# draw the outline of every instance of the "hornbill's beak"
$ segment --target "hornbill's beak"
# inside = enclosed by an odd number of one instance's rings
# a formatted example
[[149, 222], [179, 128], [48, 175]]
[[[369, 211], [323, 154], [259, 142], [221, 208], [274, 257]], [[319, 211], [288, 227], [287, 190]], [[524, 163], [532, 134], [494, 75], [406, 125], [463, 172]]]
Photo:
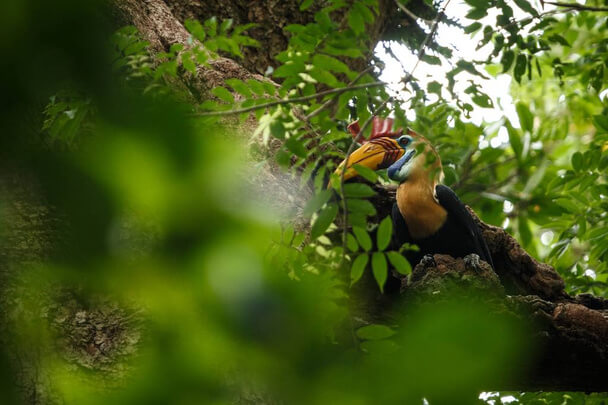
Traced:
[[344, 181], [354, 177], [358, 174], [353, 165], [361, 165], [367, 167], [375, 171], [381, 169], [388, 167], [404, 155], [404, 150], [394, 138], [384, 137], [368, 141], [350, 155], [347, 162], [343, 161], [335, 171], [338, 176], [341, 176], [345, 163], [346, 165], [346, 171], [344, 175]]

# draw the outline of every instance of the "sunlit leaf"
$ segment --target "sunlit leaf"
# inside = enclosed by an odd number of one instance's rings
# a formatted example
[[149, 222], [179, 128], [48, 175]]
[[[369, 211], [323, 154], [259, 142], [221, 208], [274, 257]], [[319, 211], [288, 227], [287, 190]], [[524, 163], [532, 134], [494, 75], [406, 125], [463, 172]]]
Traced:
[[385, 252], [387, 256], [390, 262], [397, 272], [404, 275], [409, 275], [412, 270], [411, 265], [405, 257], [399, 253], [394, 251]]
[[348, 232], [346, 241], [347, 243], [347, 247], [350, 251], [354, 252], [358, 251], [359, 247], [359, 245], [357, 241], [354, 236], [350, 233], [349, 234]]
[[366, 251], [370, 251], [372, 247], [372, 241], [369, 235], [366, 230], [360, 227], [354, 226], [353, 226], [352, 230], [355, 235], [357, 240], [362, 248]]

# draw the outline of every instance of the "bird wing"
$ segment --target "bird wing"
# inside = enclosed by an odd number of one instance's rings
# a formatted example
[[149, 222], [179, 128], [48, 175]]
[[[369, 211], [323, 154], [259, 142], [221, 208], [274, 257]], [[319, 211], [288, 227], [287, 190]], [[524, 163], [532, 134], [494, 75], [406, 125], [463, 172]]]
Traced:
[[480, 229], [477, 225], [469, 212], [464, 205], [459, 199], [457, 195], [448, 187], [444, 185], [438, 185], [435, 190], [439, 203], [448, 213], [448, 215], [454, 218], [465, 228], [469, 231], [477, 251], [481, 253], [480, 258], [494, 267], [491, 255], [488, 247], [482, 234]]
[[394, 250], [399, 250], [404, 243], [413, 243], [413, 241], [404, 218], [399, 210], [397, 203], [394, 203], [392, 209], [392, 213], [391, 213], [393, 225], [393, 238], [392, 242]]

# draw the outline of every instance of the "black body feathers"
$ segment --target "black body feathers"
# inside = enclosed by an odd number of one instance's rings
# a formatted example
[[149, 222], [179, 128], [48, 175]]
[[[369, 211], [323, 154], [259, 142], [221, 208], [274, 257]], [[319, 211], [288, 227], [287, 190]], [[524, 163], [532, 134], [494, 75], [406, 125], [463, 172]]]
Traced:
[[392, 212], [393, 226], [393, 246], [397, 249], [405, 243], [416, 244], [421, 249], [418, 251], [407, 251], [403, 253], [414, 267], [426, 254], [446, 254], [456, 258], [465, 256], [474, 253], [493, 267], [492, 259], [488, 248], [479, 228], [468, 211], [453, 191], [448, 186], [438, 185], [435, 190], [439, 204], [447, 211], [447, 217], [443, 225], [433, 235], [420, 239], [413, 239], [410, 234], [406, 223], [396, 203], [393, 206]]

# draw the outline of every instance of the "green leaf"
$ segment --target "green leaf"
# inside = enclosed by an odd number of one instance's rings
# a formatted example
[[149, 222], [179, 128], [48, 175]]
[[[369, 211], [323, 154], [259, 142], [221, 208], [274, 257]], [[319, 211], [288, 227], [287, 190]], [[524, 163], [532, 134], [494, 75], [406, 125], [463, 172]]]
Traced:
[[571, 160], [572, 166], [575, 171], [581, 171], [583, 168], [583, 154], [580, 152], [576, 152], [572, 155]]
[[279, 78], [286, 78], [291, 76], [295, 76], [302, 72], [306, 70], [304, 63], [299, 61], [295, 62], [291, 60], [280, 66], [273, 72], [273, 76]]
[[366, 23], [373, 23], [375, 16], [365, 4], [369, 6], [373, 6], [377, 7], [376, 2], [374, 1], [369, 1], [363, 0], [365, 1], [355, 1], [353, 4], [353, 8], [356, 8], [363, 18]]
[[514, 71], [514, 76], [517, 82], [520, 83], [521, 81], [521, 77], [525, 74], [527, 65], [527, 58], [525, 54], [520, 53], [517, 57], [515, 66]]
[[189, 52], [183, 54], [181, 59], [183, 67], [188, 71], [193, 74], [196, 74], [196, 66], [192, 58], [192, 54]]
[[382, 220], [378, 227], [377, 232], [377, 249], [380, 251], [384, 251], [388, 246], [390, 242], [392, 234], [392, 229], [393, 225], [391, 216], [389, 215]]
[[369, 260], [369, 257], [367, 253], [363, 253], [359, 255], [353, 262], [351, 269], [350, 275], [351, 281], [350, 286], [354, 285], [361, 277], [363, 274]]
[[522, 155], [523, 151], [523, 143], [520, 136], [519, 131], [514, 128], [509, 124], [507, 123], [506, 127], [508, 132], [509, 140], [511, 146], [517, 158], [520, 159]]
[[383, 291], [385, 282], [386, 282], [388, 274], [388, 269], [387, 265], [386, 258], [383, 252], [374, 252], [372, 256], [372, 269], [374, 277], [382, 293]]
[[465, 2], [471, 6], [473, 8], [487, 9], [491, 4], [491, 2], [489, 2], [486, 0], [465, 0]]
[[314, 0], [303, 0], [300, 6], [300, 10], [302, 11], [306, 10], [311, 7], [312, 3], [313, 5]]
[[308, 71], [307, 74], [318, 82], [325, 84], [331, 87], [342, 87], [345, 85], [339, 81], [333, 74], [323, 68], [313, 64], [313, 68]]
[[337, 204], [333, 203], [329, 203], [322, 209], [317, 218], [311, 229], [311, 238], [315, 239], [325, 233], [325, 232], [331, 224], [335, 218], [338, 212], [338, 208]]
[[518, 230], [520, 237], [520, 243], [525, 247], [529, 247], [532, 240], [532, 233], [530, 228], [528, 219], [522, 216], [518, 217]]
[[320, 54], [316, 54], [313, 58], [313, 64], [323, 69], [329, 70], [340, 73], [350, 73], [351, 71], [346, 64], [335, 58], [331, 56]]
[[285, 137], [285, 128], [283, 122], [282, 122], [278, 120], [274, 120], [270, 123], [269, 127], [271, 135], [276, 138], [279, 139], [283, 140]]
[[502, 55], [501, 63], [503, 66], [503, 73], [505, 73], [509, 71], [515, 59], [515, 55], [514, 51], [510, 50], [507, 50], [503, 52], [503, 57]]
[[237, 79], [228, 79], [224, 81], [227, 84], [231, 87], [237, 92], [242, 95], [246, 98], [250, 98], [252, 96], [252, 92], [246, 84], [246, 83], [241, 80]]
[[348, 17], [348, 23], [353, 32], [358, 35], [364, 32], [366, 27], [365, 28], [365, 23], [364, 18], [360, 11], [356, 7], [350, 10]]
[[183, 44], [175, 43], [170, 47], [170, 52], [176, 54], [180, 52], [184, 49], [184, 45]]
[[392, 329], [387, 326], [383, 325], [375, 324], [370, 325], [359, 328], [356, 332], [357, 336], [361, 339], [370, 340], [379, 340], [388, 338], [394, 335], [395, 333]]
[[447, 165], [443, 167], [445, 178], [443, 183], [449, 186], [454, 184], [458, 182], [459, 178], [458, 174], [454, 168], [450, 165]]
[[534, 123], [534, 118], [530, 110], [526, 104], [522, 102], [518, 102], [516, 105], [516, 110], [520, 121], [521, 127], [524, 131], [532, 132]]
[[562, 36], [558, 34], [553, 34], [547, 38], [550, 42], [555, 43], [557, 43], [564, 46], [570, 47], [570, 45], [566, 39]]
[[306, 158], [307, 156], [307, 150], [306, 148], [303, 144], [301, 140], [300, 140], [296, 138], [292, 137], [290, 138], [289, 138], [285, 141], [285, 145], [288, 149], [290, 151], [299, 157]]
[[487, 10], [482, 8], [474, 8], [466, 14], [466, 18], [468, 18], [474, 20], [478, 20], [487, 15]]
[[204, 23], [204, 27], [205, 27], [207, 32], [210, 37], [215, 37], [217, 34], [217, 17], [213, 16], [205, 21]]
[[594, 126], [598, 129], [602, 130], [604, 132], [608, 132], [608, 116], [604, 115], [595, 115], [594, 114], [593, 119]]
[[234, 98], [231, 92], [225, 88], [220, 86], [221, 87], [216, 87], [212, 90], [212, 94], [219, 98], [221, 100], [229, 103], [233, 103], [234, 102]]
[[322, 190], [317, 194], [312, 197], [308, 202], [304, 208], [303, 213], [304, 217], [310, 217], [314, 213], [320, 209], [329, 200], [332, 195], [332, 190]]
[[372, 241], [369, 235], [366, 230], [360, 227], [354, 226], [353, 226], [352, 230], [355, 235], [357, 240], [362, 248], [367, 252], [371, 251], [372, 245]]
[[464, 32], [468, 34], [470, 34], [478, 30], [482, 27], [482, 24], [479, 22], [475, 22], [470, 25], [466, 27], [465, 26]]
[[429, 82], [427, 86], [427, 91], [430, 93], [434, 93], [440, 96], [441, 96], [442, 86], [439, 82], [435, 81], [431, 81], [433, 82]]
[[440, 58], [435, 56], [424, 54], [421, 59], [422, 61], [431, 65], [441, 65], [441, 62]]
[[349, 211], [355, 213], [359, 213], [367, 215], [376, 215], [376, 209], [372, 203], [368, 200], [354, 199], [348, 199], [347, 203], [347, 207]]
[[366, 216], [362, 214], [355, 214], [351, 213], [348, 217], [348, 222], [354, 227], [366, 228], [368, 223], [367, 220], [367, 216]]
[[493, 105], [492, 101], [487, 95], [483, 94], [477, 94], [472, 97], [472, 101], [476, 104], [484, 108], [492, 108]]
[[247, 85], [253, 92], [255, 94], [258, 96], [261, 96], [265, 94], [265, 89], [261, 82], [253, 79], [248, 79], [246, 82]]
[[394, 251], [385, 252], [389, 260], [397, 272], [404, 275], [409, 275], [412, 270], [411, 265], [405, 257], [399, 253]]
[[538, 13], [527, 0], [515, 0], [516, 5], [521, 9], [535, 16], [536, 16], [540, 15]]
[[274, 96], [277, 90], [277, 87], [273, 84], [268, 81], [264, 81], [263, 83], [262, 81], [262, 87], [263, 85], [266, 94], [272, 96]]
[[567, 211], [572, 213], [576, 213], [580, 210], [576, 203], [574, 203], [570, 198], [562, 197], [564, 198], [560, 198], [554, 199], [554, 202], [559, 206], [563, 208]]
[[354, 236], [350, 233], [347, 234], [346, 242], [347, 248], [353, 252], [355, 252], [359, 250], [359, 245], [356, 240]]
[[329, 44], [323, 48], [323, 52], [336, 56], [344, 56], [352, 58], [358, 58], [363, 56], [363, 52], [359, 49], [355, 47], [350, 47], [336, 46]]
[[375, 183], [376, 182], [378, 178], [378, 174], [373, 170], [365, 166], [357, 164], [354, 164], [353, 167], [358, 174], [367, 180], [373, 183]]
[[372, 188], [365, 184], [359, 183], [349, 183], [344, 185], [344, 197], [369, 197], [375, 195], [376, 193]]

